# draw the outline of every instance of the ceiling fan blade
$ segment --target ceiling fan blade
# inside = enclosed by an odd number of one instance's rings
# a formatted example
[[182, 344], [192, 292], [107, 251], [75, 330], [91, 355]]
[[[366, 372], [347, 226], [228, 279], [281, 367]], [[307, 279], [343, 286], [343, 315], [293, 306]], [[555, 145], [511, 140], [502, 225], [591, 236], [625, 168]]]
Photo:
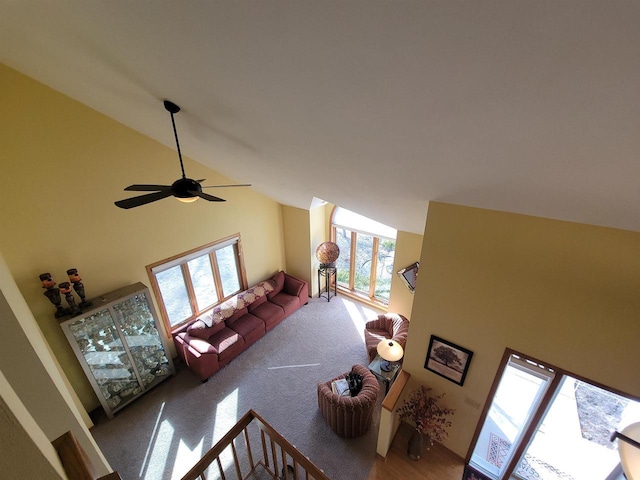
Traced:
[[142, 184], [136, 184], [128, 186], [123, 190], [127, 191], [163, 191], [170, 190], [172, 186], [166, 185]]
[[202, 186], [202, 188], [215, 188], [234, 187], [249, 187], [252, 185], [250, 184], [233, 184], [229, 185], [216, 185], [206, 186]]
[[114, 202], [116, 206], [124, 209], [128, 209], [143, 205], [171, 196], [172, 194], [171, 190], [167, 190], [169, 191], [156, 192]]
[[194, 190], [190, 190], [189, 193], [209, 201], [221, 202], [225, 202], [227, 200], [217, 197], [213, 196], [203, 192]]

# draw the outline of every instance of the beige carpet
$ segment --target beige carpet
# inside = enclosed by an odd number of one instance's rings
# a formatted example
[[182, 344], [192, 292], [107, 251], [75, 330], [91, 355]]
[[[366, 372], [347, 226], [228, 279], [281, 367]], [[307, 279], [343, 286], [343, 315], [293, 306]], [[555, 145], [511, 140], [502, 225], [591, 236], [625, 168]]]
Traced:
[[93, 415], [96, 425], [91, 432], [111, 465], [125, 480], [148, 479], [178, 479], [250, 409], [256, 411], [332, 479], [366, 479], [374, 462], [381, 398], [378, 403], [371, 428], [366, 435], [356, 439], [342, 439], [332, 432], [318, 412], [316, 384], [350, 370], [352, 364], [368, 364], [363, 337], [364, 323], [380, 313], [359, 303], [338, 296], [330, 301], [315, 298], [283, 322], [203, 384], [181, 364], [176, 364], [178, 373], [121, 411], [110, 422], [99, 410]]

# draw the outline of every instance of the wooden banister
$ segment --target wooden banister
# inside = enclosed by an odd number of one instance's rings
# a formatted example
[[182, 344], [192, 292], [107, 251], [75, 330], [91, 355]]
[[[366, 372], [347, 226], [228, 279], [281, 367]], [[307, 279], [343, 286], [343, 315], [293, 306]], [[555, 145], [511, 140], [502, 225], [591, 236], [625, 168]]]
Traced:
[[391, 412], [392, 412], [396, 409], [397, 403], [403, 391], [411, 376], [407, 371], [401, 370], [382, 403], [382, 408]]
[[94, 480], [96, 476], [92, 465], [84, 451], [71, 431], [69, 431], [52, 441], [52, 444], [57, 451], [69, 479], [78, 480]]
[[[286, 467], [288, 458], [292, 459], [294, 471], [301, 469], [305, 472], [304, 479], [329, 480], [325, 474], [253, 410], [249, 410], [196, 464], [193, 468], [183, 476], [181, 480], [193, 480], [204, 479], [204, 472], [215, 462], [223, 479], [224, 473], [220, 457], [227, 448], [231, 447], [234, 466], [238, 478], [246, 478], [250, 472], [241, 473], [241, 462], [234, 441], [239, 437], [243, 436], [246, 445], [249, 467], [252, 471], [260, 466], [266, 469], [275, 479], [279, 477], [282, 468], [285, 480], [293, 480], [294, 476], [288, 472]], [[248, 428], [251, 424], [255, 424], [259, 430], [262, 453], [262, 457], [259, 461], [254, 456]]]
[[121, 476], [116, 472], [113, 472], [111, 473], [99, 478], [98, 480], [122, 480]]
[[[69, 480], [94, 480], [97, 478], [95, 469], [85, 452], [71, 431], [68, 431], [56, 439], [51, 442], [60, 457], [62, 464]], [[105, 476], [100, 477], [98, 480], [121, 480], [120, 476], [117, 472], [113, 472]]]

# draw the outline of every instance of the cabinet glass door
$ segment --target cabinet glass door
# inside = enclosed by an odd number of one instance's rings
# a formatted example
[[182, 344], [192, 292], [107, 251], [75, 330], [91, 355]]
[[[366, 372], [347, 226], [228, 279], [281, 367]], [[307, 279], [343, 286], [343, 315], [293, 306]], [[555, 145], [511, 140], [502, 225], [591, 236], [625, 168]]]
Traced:
[[89, 369], [105, 400], [111, 409], [117, 408], [119, 404], [127, 401], [140, 393], [141, 388], [131, 364], [126, 350], [115, 326], [111, 313], [108, 309], [104, 309], [83, 318], [78, 318], [69, 325], [69, 330], [74, 337], [77, 345], [83, 356]]
[[169, 375], [171, 371], [170, 364], [161, 341], [160, 334], [157, 330], [149, 302], [145, 294], [141, 292], [113, 305], [113, 309], [118, 326], [123, 334], [141, 380], [145, 388], [151, 386], [157, 379], [161, 379]]

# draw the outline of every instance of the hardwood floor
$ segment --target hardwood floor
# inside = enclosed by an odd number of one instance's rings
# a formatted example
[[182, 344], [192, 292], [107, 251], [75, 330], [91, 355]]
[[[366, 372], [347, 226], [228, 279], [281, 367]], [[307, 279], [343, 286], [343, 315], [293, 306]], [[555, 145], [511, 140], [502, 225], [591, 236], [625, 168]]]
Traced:
[[463, 475], [464, 463], [463, 459], [443, 446], [436, 444], [429, 450], [425, 450], [424, 454], [420, 460], [416, 461], [410, 460], [407, 455], [407, 443], [412, 431], [408, 425], [402, 423], [392, 443], [386, 459], [379, 458], [378, 456], [367, 480], [461, 480]]

